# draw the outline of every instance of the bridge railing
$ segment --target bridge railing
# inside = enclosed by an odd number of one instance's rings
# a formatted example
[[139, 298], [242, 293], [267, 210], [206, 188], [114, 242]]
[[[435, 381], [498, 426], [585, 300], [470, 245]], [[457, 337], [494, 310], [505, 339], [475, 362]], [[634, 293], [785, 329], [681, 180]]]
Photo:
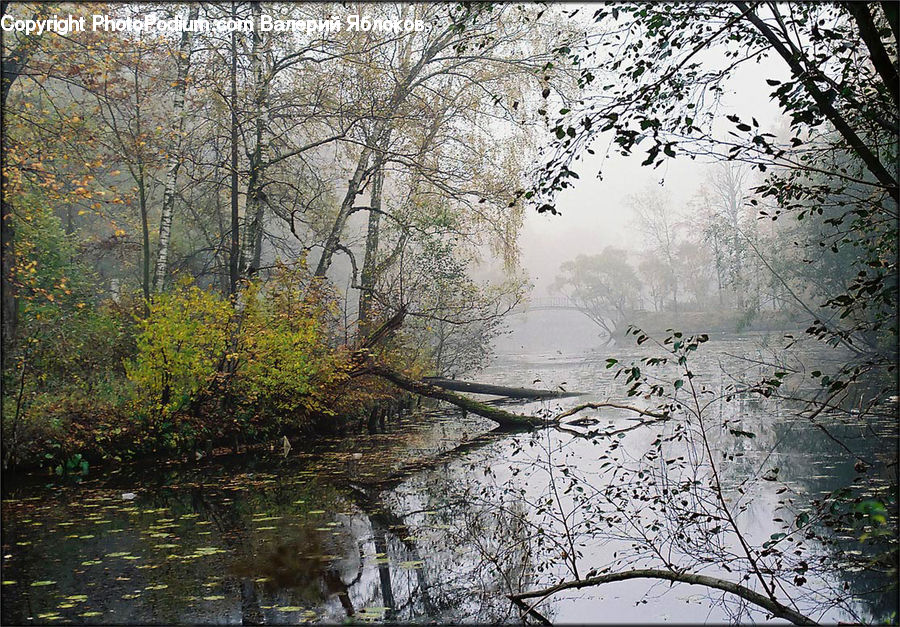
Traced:
[[564, 296], [558, 297], [543, 297], [533, 298], [523, 301], [516, 306], [513, 311], [520, 312], [542, 310], [578, 310], [579, 308], [572, 300]]

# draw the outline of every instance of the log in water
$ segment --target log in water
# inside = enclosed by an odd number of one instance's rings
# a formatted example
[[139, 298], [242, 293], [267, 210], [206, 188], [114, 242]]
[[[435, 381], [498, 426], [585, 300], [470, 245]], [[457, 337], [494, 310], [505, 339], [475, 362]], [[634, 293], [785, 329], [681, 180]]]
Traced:
[[585, 393], [560, 390], [545, 390], [513, 387], [498, 385], [461, 381], [439, 377], [424, 377], [423, 381], [434, 386], [453, 391], [502, 396], [523, 399], [558, 398], [580, 396]]

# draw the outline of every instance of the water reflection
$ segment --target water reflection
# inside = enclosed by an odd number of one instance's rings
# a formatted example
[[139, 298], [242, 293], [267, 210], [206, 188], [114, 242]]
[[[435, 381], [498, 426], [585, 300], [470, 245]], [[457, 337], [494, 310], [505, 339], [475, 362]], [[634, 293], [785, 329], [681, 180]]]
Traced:
[[[567, 476], [548, 476], [547, 456], [566, 461], [594, 485], [608, 485], [615, 470], [609, 448], [624, 468], [672, 425], [630, 432], [626, 437], [596, 444], [560, 432], [469, 437], [490, 427], [482, 421], [448, 413], [406, 418], [387, 434], [330, 442], [283, 459], [266, 455], [217, 460], [198, 466], [123, 469], [78, 485], [43, 489], [33, 486], [8, 494], [3, 503], [3, 623], [279, 623], [363, 621], [519, 622], [521, 612], [506, 596], [612, 564], [640, 564], [645, 557], [632, 542], [637, 529], [652, 530], [661, 517], [653, 509], [617, 511], [607, 503], [579, 510]], [[784, 402], [759, 403], [749, 397], [721, 407], [717, 420], [731, 420], [757, 437], [736, 440], [725, 432], [712, 435], [715, 447], [724, 456], [723, 481], [734, 491], [735, 507], [753, 542], [762, 543], [779, 527], [771, 518], [787, 495], [801, 502], [853, 483], [861, 474], [834, 438], [851, 443], [871, 464], [866, 475], [890, 479], [881, 457], [894, 443], [871, 435], [895, 432], [891, 419], [880, 425], [827, 424], [831, 437], [795, 416]], [[647, 614], [634, 606], [649, 604], [654, 618], [690, 622], [730, 620], [734, 607], [698, 588], [627, 582], [555, 598], [540, 611], [551, 620], [624, 622], [646, 620]], [[832, 588], [849, 599], [845, 607], [828, 608], [823, 619], [883, 618], [897, 607], [890, 597], [869, 592], [885, 584], [875, 573], [836, 569], [833, 557], [856, 549], [858, 536], [835, 528], [833, 547], [810, 542], [809, 551], [825, 560], [807, 576], [818, 594]], [[602, 356], [544, 362], [532, 358], [499, 363], [485, 376], [508, 385], [541, 378], [544, 388], [567, 382], [569, 387], [594, 390], [594, 398], [603, 398], [616, 386]], [[722, 342], [696, 370], [712, 385], [729, 385], [726, 354], [741, 347]], [[603, 414], [597, 427], [626, 425], [627, 415]], [[726, 544], [706, 548], [721, 558], [734, 550]], [[554, 410], [551, 406], [531, 402], [522, 411]], [[622, 490], [649, 490], [649, 479]], [[778, 467], [778, 482], [761, 479]], [[622, 362], [640, 353], [621, 351]], [[138, 494], [134, 501], [121, 498], [126, 491]], [[761, 613], [742, 615], [763, 621]], [[684, 545], [704, 540], [693, 536]]]

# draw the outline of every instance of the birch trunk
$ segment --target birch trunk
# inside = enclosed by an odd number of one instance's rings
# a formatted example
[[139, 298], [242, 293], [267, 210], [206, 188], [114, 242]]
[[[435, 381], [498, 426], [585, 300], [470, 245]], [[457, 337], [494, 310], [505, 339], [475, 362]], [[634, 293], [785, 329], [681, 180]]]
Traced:
[[[264, 175], [266, 153], [264, 136], [266, 127], [266, 103], [268, 96], [267, 82], [263, 78], [262, 49], [262, 41], [258, 27], [253, 32], [251, 55], [251, 70], [254, 82], [255, 124], [255, 144], [250, 160], [250, 172], [248, 180], [244, 218], [244, 234], [241, 253], [241, 276], [249, 277], [260, 268], [263, 227], [264, 196], [261, 189]], [[253, 3], [252, 8], [254, 23], [258, 25], [262, 13], [259, 3]]]
[[[230, 123], [230, 217], [231, 221], [230, 232], [231, 238], [229, 256], [229, 289], [232, 296], [236, 294], [239, 280], [239, 235], [238, 161], [238, 129], [237, 106], [237, 49], [236, 34], [232, 30], [231, 37], [230, 97], [231, 118]], [[232, 18], [236, 18], [234, 2], [232, 4]]]
[[[170, 245], [171, 228], [173, 217], [178, 173], [181, 163], [181, 148], [185, 122], [185, 96], [192, 49], [192, 31], [186, 30], [182, 34], [176, 62], [176, 82], [173, 107], [175, 122], [173, 145], [167, 161], [166, 176], [160, 220], [158, 252], [153, 282], [153, 292], [162, 292], [165, 286]], [[193, 4], [189, 10], [187, 21], [196, 20], [199, 14], [199, 5]]]

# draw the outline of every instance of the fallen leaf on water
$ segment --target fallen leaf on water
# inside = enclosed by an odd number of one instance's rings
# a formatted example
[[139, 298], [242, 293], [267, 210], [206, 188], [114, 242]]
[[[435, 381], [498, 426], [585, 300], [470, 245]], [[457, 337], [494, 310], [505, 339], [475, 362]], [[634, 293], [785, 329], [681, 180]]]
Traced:
[[411, 561], [405, 561], [398, 564], [399, 567], [405, 569], [414, 569], [422, 567], [424, 563], [422, 560], [413, 560]]

